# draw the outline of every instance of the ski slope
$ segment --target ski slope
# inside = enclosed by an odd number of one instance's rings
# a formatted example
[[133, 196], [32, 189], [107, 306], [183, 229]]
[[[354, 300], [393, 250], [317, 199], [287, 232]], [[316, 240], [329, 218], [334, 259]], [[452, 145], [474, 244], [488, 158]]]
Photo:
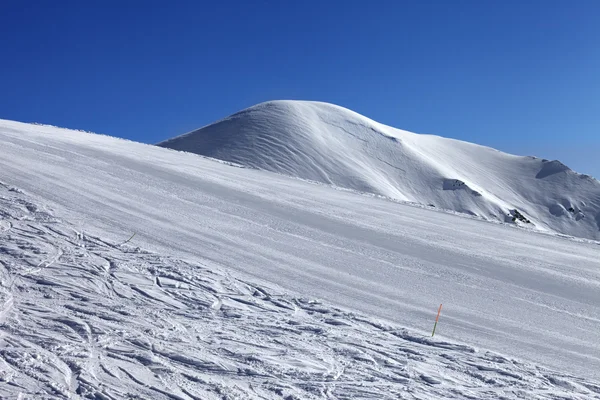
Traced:
[[[116, 399], [134, 397], [161, 399], [257, 398], [554, 399], [600, 399], [600, 267], [598, 242], [538, 233], [509, 224], [487, 222], [248, 168], [194, 155], [103, 136], [46, 126], [0, 121], [0, 267], [1, 271], [0, 398], [71, 398]], [[430, 337], [438, 305], [444, 304], [435, 337]]]
[[345, 108], [325, 103], [301, 101], [273, 101], [257, 105], [203, 128], [163, 142], [159, 146], [195, 153], [248, 166], [361, 191], [379, 194], [393, 198], [456, 211], [493, 221], [512, 222], [514, 216], [524, 215], [523, 222], [534, 229], [600, 240], [600, 182], [592, 177], [576, 173], [558, 161], [510, 155], [487, 147], [431, 135], [420, 135], [383, 125]]

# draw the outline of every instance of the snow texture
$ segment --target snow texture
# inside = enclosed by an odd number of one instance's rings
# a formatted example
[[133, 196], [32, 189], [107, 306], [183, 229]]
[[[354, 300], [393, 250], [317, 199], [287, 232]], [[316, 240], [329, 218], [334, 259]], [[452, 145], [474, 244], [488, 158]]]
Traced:
[[[598, 242], [523, 230], [511, 224], [492, 223], [282, 176], [188, 154], [103, 136], [51, 127], [0, 120], [0, 399], [374, 399], [600, 399], [600, 322]], [[453, 191], [465, 191], [464, 179], [441, 183]], [[439, 303], [444, 303], [435, 338], [430, 336]]]
[[[511, 222], [510, 210], [518, 210], [529, 222], [531, 228], [592, 239], [600, 239], [600, 231], [597, 221], [600, 215], [600, 182], [592, 177], [575, 173], [560, 162], [510, 155], [490, 148], [437, 136], [416, 134], [383, 125], [347, 109], [327, 103], [296, 101], [274, 101], [257, 105], [196, 131], [162, 142], [159, 146], [195, 153], [252, 167], [356, 190], [455, 211], [494, 221]], [[575, 212], [560, 212], [559, 208], [574, 208]]]

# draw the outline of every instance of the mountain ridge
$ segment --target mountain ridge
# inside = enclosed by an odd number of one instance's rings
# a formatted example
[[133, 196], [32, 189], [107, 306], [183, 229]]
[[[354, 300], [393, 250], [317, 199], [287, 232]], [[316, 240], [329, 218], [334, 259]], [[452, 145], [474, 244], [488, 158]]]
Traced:
[[533, 225], [536, 229], [598, 240], [600, 236], [600, 182], [591, 176], [577, 173], [558, 161], [509, 154], [490, 147], [430, 134], [418, 134], [387, 126], [346, 108], [323, 102], [281, 100], [261, 103], [198, 129], [162, 142], [158, 146], [195, 153], [233, 163], [401, 200], [434, 206], [497, 221]]

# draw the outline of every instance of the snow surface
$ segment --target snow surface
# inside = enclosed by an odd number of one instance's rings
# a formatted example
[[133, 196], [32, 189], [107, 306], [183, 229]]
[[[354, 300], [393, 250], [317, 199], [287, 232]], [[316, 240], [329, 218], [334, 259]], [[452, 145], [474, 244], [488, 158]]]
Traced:
[[456, 211], [495, 221], [511, 222], [516, 210], [532, 223], [535, 229], [600, 240], [600, 182], [589, 176], [575, 173], [560, 162], [510, 155], [490, 148], [437, 136], [416, 134], [386, 126], [347, 109], [327, 103], [296, 101], [274, 101], [260, 104], [237, 113], [216, 123], [158, 144], [164, 147], [191, 152], [252, 167], [371, 193]]
[[[492, 223], [290, 178], [264, 171], [237, 167], [203, 157], [103, 136], [49, 127], [0, 120], [0, 398], [119, 399], [238, 399], [371, 398], [410, 399], [600, 399], [600, 243], [533, 232], [507, 224]], [[430, 335], [439, 303], [444, 303], [435, 338]]]

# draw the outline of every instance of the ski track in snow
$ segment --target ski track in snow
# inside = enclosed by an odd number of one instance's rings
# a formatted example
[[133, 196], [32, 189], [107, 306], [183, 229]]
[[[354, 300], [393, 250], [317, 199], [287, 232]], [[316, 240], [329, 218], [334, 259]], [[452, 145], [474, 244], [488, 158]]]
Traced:
[[554, 372], [536, 365], [462, 344], [427, 336], [354, 312], [340, 309], [319, 300], [286, 294], [277, 288], [237, 279], [221, 268], [152, 253], [130, 245], [113, 244], [110, 240], [85, 234], [69, 222], [56, 217], [46, 205], [37, 203], [19, 189], [0, 183], [0, 279], [0, 399], [247, 399], [308, 399], [319, 398], [344, 399], [600, 399], [600, 385], [563, 372]]

